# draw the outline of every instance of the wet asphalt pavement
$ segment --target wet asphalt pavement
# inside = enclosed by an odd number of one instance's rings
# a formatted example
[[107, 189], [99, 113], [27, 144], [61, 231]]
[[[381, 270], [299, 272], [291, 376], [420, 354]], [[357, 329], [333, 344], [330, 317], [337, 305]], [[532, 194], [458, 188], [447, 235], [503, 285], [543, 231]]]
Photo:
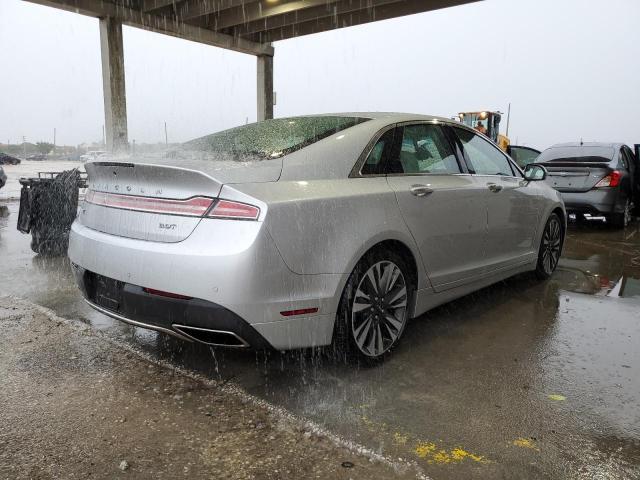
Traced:
[[86, 307], [73, 283], [67, 260], [36, 257], [29, 248], [30, 238], [15, 231], [18, 203], [0, 205], [0, 258], [4, 259], [0, 280], [0, 295], [16, 295], [54, 310], [58, 315], [83, 322], [148, 354], [212, 378], [233, 382], [249, 392], [384, 454], [416, 461], [433, 480], [471, 478], [548, 478], [613, 479], [640, 478], [640, 227], [637, 221], [624, 231], [614, 231], [596, 222], [570, 226], [561, 264], [551, 280], [541, 283], [524, 274], [441, 307], [416, 320], [407, 327], [405, 337], [388, 361], [376, 368], [351, 368], [320, 353], [311, 351], [266, 354], [215, 349], [185, 343], [116, 322]]

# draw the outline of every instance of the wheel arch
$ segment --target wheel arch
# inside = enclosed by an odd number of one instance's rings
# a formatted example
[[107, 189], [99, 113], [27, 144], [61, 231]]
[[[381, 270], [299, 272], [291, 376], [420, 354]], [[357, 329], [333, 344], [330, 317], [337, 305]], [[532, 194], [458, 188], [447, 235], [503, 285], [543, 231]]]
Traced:
[[405, 261], [406, 265], [409, 269], [409, 273], [413, 289], [418, 288], [418, 265], [416, 257], [409, 247], [402, 241], [394, 239], [388, 239], [379, 242], [369, 248], [360, 258], [356, 264], [368, 255], [374, 252], [383, 251], [391, 251], [397, 254]]

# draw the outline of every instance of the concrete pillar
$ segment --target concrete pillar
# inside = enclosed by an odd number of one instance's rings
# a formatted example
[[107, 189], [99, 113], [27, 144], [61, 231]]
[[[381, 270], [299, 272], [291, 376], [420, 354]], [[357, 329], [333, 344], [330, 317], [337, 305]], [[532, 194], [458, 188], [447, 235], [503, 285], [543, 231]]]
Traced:
[[257, 58], [257, 120], [273, 119], [273, 56], [259, 55]]
[[122, 24], [112, 18], [108, 17], [99, 19], [101, 50], [104, 105], [105, 115], [106, 143], [108, 151], [115, 153], [120, 153], [128, 151], [128, 140], [125, 83]]

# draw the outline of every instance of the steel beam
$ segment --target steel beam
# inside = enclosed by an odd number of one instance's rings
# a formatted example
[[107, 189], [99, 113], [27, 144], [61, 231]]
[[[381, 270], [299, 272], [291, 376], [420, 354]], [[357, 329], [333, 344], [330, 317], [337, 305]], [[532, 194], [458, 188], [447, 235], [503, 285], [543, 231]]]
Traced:
[[242, 7], [258, 1], [259, 0], [185, 0], [178, 5], [177, 5], [175, 10], [178, 19], [185, 20], [191, 20], [206, 16], [210, 14], [216, 14], [225, 10], [234, 8], [235, 7]]
[[121, 153], [128, 151], [128, 142], [127, 121], [126, 100], [122, 24], [112, 18], [107, 17], [99, 20], [100, 34], [105, 121], [107, 150], [116, 153]]
[[356, 12], [388, 4], [396, 3], [402, 0], [341, 0], [334, 3], [328, 3], [325, 1], [318, 1], [318, 6], [307, 8], [300, 10], [279, 13], [267, 18], [262, 18], [255, 21], [246, 22], [233, 28], [233, 35], [246, 36], [265, 31], [288, 27], [296, 24], [320, 19], [321, 18]]
[[168, 6], [172, 6], [180, 2], [182, 0], [141, 0], [141, 7], [142, 11], [147, 12], [152, 12], [152, 11], [164, 8]]
[[267, 43], [320, 32], [405, 16], [475, 2], [479, 0], [400, 0], [394, 3], [381, 5], [357, 11], [323, 17], [282, 27], [251, 35], [245, 37], [256, 42]]
[[332, 5], [333, 1], [323, 0], [284, 0], [276, 4], [249, 3], [232, 9], [225, 10], [216, 15], [213, 15], [209, 20], [209, 26], [216, 30], [221, 30], [231, 27], [291, 12], [301, 13], [309, 8], [322, 5], [326, 7]]
[[28, 0], [26, 1], [99, 18], [111, 17], [125, 25], [165, 34], [179, 38], [253, 55], [273, 55], [273, 48], [269, 45], [264, 45], [247, 40], [216, 32], [175, 20], [171, 18], [149, 14], [130, 8], [123, 7], [104, 0]]

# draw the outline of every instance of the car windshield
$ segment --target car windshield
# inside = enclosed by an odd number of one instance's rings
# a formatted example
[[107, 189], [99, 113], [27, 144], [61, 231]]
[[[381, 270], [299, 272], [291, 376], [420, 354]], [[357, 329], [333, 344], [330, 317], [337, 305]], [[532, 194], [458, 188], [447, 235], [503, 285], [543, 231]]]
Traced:
[[183, 146], [184, 150], [199, 151], [218, 154], [207, 158], [221, 160], [248, 161], [276, 159], [319, 141], [331, 135], [366, 121], [370, 119], [358, 117], [330, 116], [315, 116], [311, 117], [294, 117], [268, 120], [234, 128], [186, 142]]
[[608, 163], [613, 159], [615, 151], [614, 147], [602, 146], [576, 146], [574, 147], [552, 147], [542, 152], [536, 160], [536, 162], [589, 162]]

